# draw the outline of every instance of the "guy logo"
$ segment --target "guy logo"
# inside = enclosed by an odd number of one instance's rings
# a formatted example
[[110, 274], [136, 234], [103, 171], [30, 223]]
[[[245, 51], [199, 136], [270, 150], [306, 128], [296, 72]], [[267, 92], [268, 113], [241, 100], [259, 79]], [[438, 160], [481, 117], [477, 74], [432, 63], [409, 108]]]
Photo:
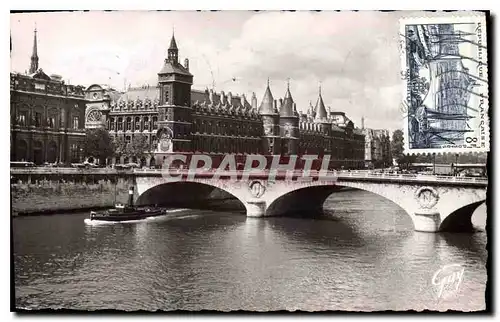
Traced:
[[459, 264], [452, 264], [444, 266], [440, 269], [435, 272], [432, 279], [432, 284], [437, 287], [438, 291], [438, 298], [457, 291], [463, 279], [465, 269]]

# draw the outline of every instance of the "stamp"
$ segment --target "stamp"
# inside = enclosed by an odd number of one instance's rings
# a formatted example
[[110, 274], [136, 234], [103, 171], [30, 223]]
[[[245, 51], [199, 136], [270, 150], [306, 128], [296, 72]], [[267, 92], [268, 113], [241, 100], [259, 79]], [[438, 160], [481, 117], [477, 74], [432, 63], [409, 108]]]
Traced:
[[400, 19], [401, 74], [403, 81], [403, 103], [405, 107], [404, 128], [405, 154], [488, 152], [490, 147], [489, 136], [489, 118], [487, 46], [485, 14], [480, 12], [457, 12], [450, 16], [436, 16]]

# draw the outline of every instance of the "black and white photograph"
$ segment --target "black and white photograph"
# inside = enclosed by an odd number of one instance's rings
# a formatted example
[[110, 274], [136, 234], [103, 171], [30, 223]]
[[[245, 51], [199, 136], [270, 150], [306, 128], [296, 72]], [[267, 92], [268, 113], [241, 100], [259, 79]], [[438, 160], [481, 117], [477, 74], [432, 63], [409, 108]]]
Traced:
[[19, 312], [161, 312], [382, 312], [433, 311], [483, 312], [488, 309], [490, 221], [490, 122], [488, 34], [489, 11], [432, 12], [428, 11], [212, 11], [84, 10], [78, 11], [10, 12], [10, 116], [10, 140], [11, 312]]

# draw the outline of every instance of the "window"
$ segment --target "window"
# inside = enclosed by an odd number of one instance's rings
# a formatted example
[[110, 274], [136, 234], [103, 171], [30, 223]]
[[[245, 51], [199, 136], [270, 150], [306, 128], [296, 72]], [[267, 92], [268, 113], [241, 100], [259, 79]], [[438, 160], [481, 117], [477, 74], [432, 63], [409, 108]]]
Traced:
[[126, 136], [125, 139], [126, 144], [129, 144], [131, 141], [131, 136]]
[[71, 162], [78, 162], [79, 160], [79, 149], [77, 145], [75, 144], [71, 144], [70, 149]]
[[78, 116], [74, 116], [73, 119], [73, 129], [78, 129], [79, 127], [79, 118]]
[[48, 124], [48, 127], [53, 129], [56, 128], [56, 118], [54, 116], [50, 116], [47, 120]]
[[127, 131], [131, 131], [132, 129], [132, 125], [131, 118], [129, 117], [127, 117], [126, 122], [126, 129]]
[[34, 123], [35, 127], [40, 127], [42, 122], [41, 119], [41, 113], [37, 112], [35, 112], [34, 117]]
[[165, 104], [168, 105], [169, 105], [169, 91], [167, 87], [165, 90]]
[[140, 131], [141, 124], [140, 123], [140, 119], [141, 118], [137, 117], [135, 119], [135, 131]]
[[150, 118], [146, 117], [144, 119], [144, 130], [149, 130], [149, 119]]
[[153, 117], [153, 129], [157, 129], [157, 117], [155, 117], [157, 116]]
[[17, 124], [21, 125], [22, 126], [26, 126], [27, 124], [27, 112], [25, 111], [21, 111], [23, 112], [19, 112], [17, 120]]
[[122, 117], [119, 117], [118, 120], [117, 126], [117, 130], [122, 131], [123, 129], [123, 121]]
[[110, 130], [114, 131], [115, 129], [115, 118], [110, 118]]

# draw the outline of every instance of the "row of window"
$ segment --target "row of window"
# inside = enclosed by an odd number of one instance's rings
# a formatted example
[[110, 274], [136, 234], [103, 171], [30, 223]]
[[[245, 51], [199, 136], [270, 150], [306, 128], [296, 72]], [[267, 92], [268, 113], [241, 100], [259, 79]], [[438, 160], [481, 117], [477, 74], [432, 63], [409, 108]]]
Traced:
[[152, 127], [150, 121], [148, 117], [144, 117], [142, 121], [140, 117], [135, 117], [134, 122], [132, 122], [132, 117], [127, 117], [125, 118], [121, 117], [116, 118], [112, 116], [108, 122], [108, 128], [112, 131], [124, 131], [122, 130], [129, 131], [144, 131], [144, 130], [148, 131], [152, 128], [155, 131], [158, 127], [158, 119], [155, 115], [152, 119]]
[[[45, 152], [44, 150], [44, 146], [41, 141], [35, 140], [32, 143], [31, 151], [28, 150], [28, 142], [24, 140], [20, 140], [16, 142], [15, 152], [16, 150], [16, 159], [22, 161], [32, 160], [35, 164], [41, 164], [44, 162], [48, 162], [52, 163], [57, 161], [59, 158], [59, 149], [56, 143], [53, 141], [48, 142], [45, 147]], [[81, 146], [75, 143], [71, 143], [69, 147], [69, 154], [70, 162], [81, 162], [83, 155]]]
[[192, 146], [194, 151], [206, 152], [223, 153], [259, 153], [261, 146], [261, 140], [246, 140], [244, 139], [234, 140], [227, 138], [205, 137], [198, 137], [192, 140]]
[[[58, 128], [63, 126], [63, 124], [58, 124], [58, 120], [57, 116], [53, 115], [49, 116], [45, 121], [42, 116], [43, 114], [39, 112], [33, 112], [31, 121], [28, 117], [29, 113], [26, 111], [21, 111], [17, 113], [15, 124], [17, 125], [24, 126], [47, 127], [54, 129]], [[76, 129], [80, 128], [79, 116], [73, 116], [71, 128]]]
[[204, 120], [195, 119], [193, 122], [193, 132], [204, 133], [209, 133], [221, 135], [241, 136], [260, 137], [262, 134], [262, 125], [259, 123], [237, 123], [233, 122], [217, 121]]

